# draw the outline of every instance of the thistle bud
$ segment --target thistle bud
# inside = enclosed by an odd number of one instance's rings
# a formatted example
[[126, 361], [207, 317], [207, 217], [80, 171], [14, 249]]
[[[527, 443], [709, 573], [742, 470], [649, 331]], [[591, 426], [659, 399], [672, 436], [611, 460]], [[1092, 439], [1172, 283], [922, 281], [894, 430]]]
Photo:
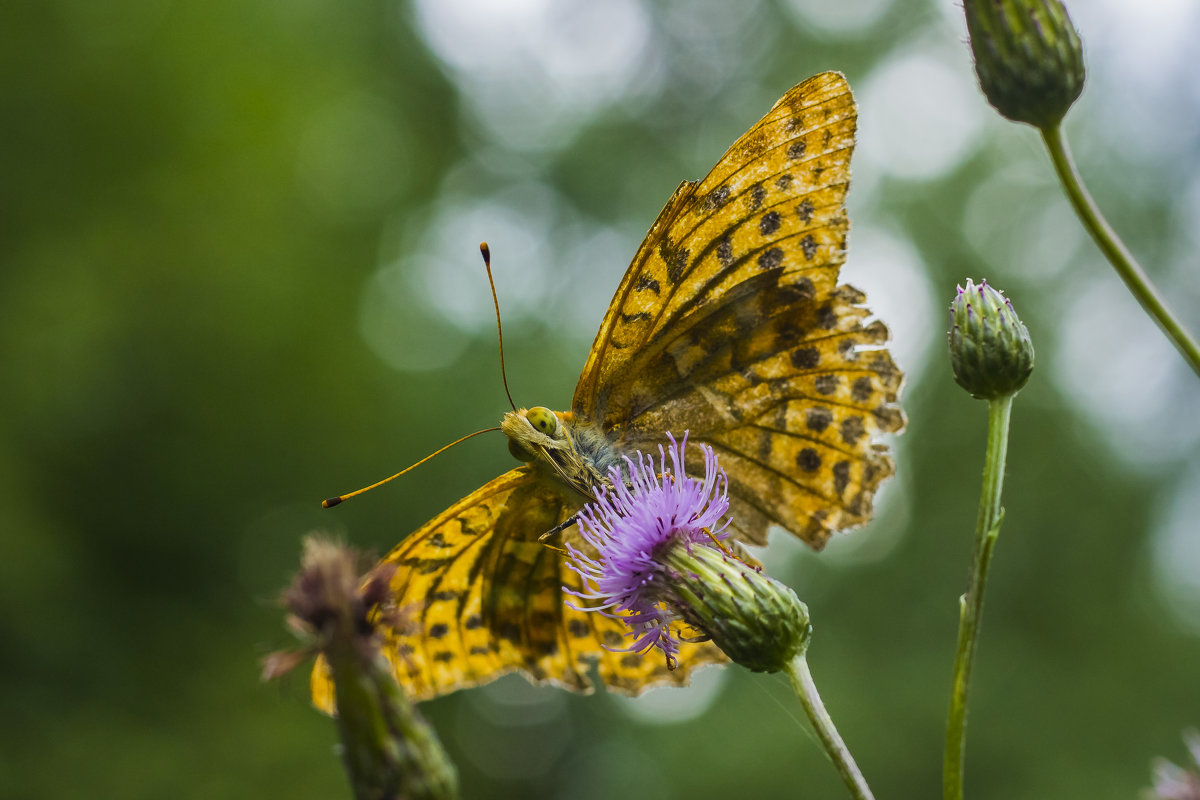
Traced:
[[672, 586], [675, 604], [685, 622], [703, 632], [734, 662], [756, 672], [775, 672], [783, 670], [793, 659], [806, 651], [811, 632], [811, 625], [807, 607], [788, 586], [712, 547], [699, 546], [690, 548], [672, 548], [664, 553], [663, 562], [677, 576]]
[[1015, 394], [1024, 386], [1034, 366], [1034, 351], [1028, 330], [1020, 320], [1008, 299], [984, 281], [976, 285], [968, 278], [965, 288], [960, 286], [951, 307], [951, 327], [949, 333], [949, 344], [952, 366], [957, 383], [978, 399], [994, 399]]
[[1060, 0], [965, 0], [964, 5], [970, 41], [980, 85], [989, 102], [1006, 118], [1047, 130], [1057, 125], [1082, 91], [1085, 75], [1081, 41]]

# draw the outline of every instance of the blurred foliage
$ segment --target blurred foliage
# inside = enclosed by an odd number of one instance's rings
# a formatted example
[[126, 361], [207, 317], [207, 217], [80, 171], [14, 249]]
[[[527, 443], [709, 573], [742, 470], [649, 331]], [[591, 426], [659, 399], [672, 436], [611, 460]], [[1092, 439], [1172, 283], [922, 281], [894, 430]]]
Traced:
[[[10, 0], [0, 13], [0, 537], [1, 797], [348, 797], [331, 722], [309, 708], [303, 678], [281, 689], [259, 684], [257, 658], [287, 641], [275, 599], [297, 564], [303, 533], [324, 528], [382, 552], [430, 516], [510, 464], [499, 442], [477, 439], [440, 457], [400, 484], [326, 513], [318, 500], [389, 474], [465, 432], [493, 424], [505, 406], [489, 324], [448, 327], [426, 346], [458, 342], [441, 370], [398, 371], [363, 341], [363, 315], [388, 246], [415, 253], [441, 191], [485, 195], [536, 177], [563, 209], [616, 231], [627, 256], [679, 180], [696, 177], [790, 85], [821, 69], [841, 69], [858, 88], [898, 53], [935, 45], [970, 80], [958, 9], [922, 2], [855, 4], [882, 14], [850, 32], [818, 27], [793, 4], [754, 3], [726, 30], [709, 18], [721, 4], [617, 3], [643, 19], [645, 69], [536, 148], [503, 144], [464, 88], [472, 76], [443, 62], [428, 33], [430, 3], [221, 0], [200, 4], [145, 0]], [[955, 387], [944, 352], [945, 307], [962, 278], [985, 277], [1015, 299], [1038, 347], [1038, 370], [1015, 406], [1006, 495], [1008, 513], [992, 574], [970, 716], [966, 785], [971, 796], [1129, 798], [1147, 782], [1149, 758], [1174, 749], [1181, 729], [1200, 720], [1200, 638], [1169, 609], [1154, 568], [1155, 527], [1197, 460], [1194, 415], [1148, 409], [1197, 409], [1197, 387], [1118, 291], [1109, 331], [1148, 343], [1134, 362], [1102, 347], [1072, 384], [1068, 304], [1117, 280], [1069, 223], [1050, 227], [1049, 244], [1065, 243], [1053, 268], [1043, 268], [1028, 231], [1059, 195], [1032, 131], [999, 120], [976, 93], [946, 118], [917, 116], [912, 124], [934, 132], [971, 113], [980, 120], [959, 163], [922, 179], [898, 177], [860, 154], [851, 204], [858, 231], [881, 225], [920, 256], [918, 277], [871, 273], [870, 293], [931, 311], [903, 333], [929, 368], [910, 370], [899, 470], [876, 522], [813, 556], [784, 540], [771, 550], [773, 569], [809, 603], [816, 630], [810, 660], [825, 702], [879, 797], [922, 798], [936, 794], [959, 595], [964, 587], [985, 437], [985, 408]], [[664, 710], [659, 722], [608, 696], [577, 697], [508, 680], [424, 706], [459, 766], [466, 797], [598, 797], [841, 796], [842, 790], [781, 682], [730, 669], [708, 706], [698, 688], [637, 701]], [[1200, 168], [1196, 93], [1180, 94], [1164, 123], [1117, 111], [1094, 46], [1086, 93], [1067, 122], [1085, 175], [1118, 228], [1197, 329], [1196, 208], [1187, 192]], [[603, 261], [538, 278], [494, 243], [502, 300], [526, 280], [557, 280], [544, 316], [515, 312], [506, 344], [517, 399], [565, 408], [588, 342], [559, 334], [563, 318], [585, 307], [592, 327], [626, 263]], [[463, 230], [453, 262], [437, 264], [447, 285], [483, 285], [474, 230]], [[560, 102], [499, 71], [485, 77], [534, 109]], [[1128, 403], [1098, 417], [1086, 402], [1120, 386]], [[498, 36], [460, 43], [501, 60], [515, 45]], [[1079, 9], [1080, 32], [1107, 42], [1102, 16]], [[881, 112], [861, 92], [863, 139]], [[414, 297], [399, 320], [439, 316]], [[1186, 88], [1183, 68], [1162, 74], [1163, 92]], [[1122, 369], [1162, 363], [1148, 383]], [[578, 229], [551, 224], [555, 243]]]

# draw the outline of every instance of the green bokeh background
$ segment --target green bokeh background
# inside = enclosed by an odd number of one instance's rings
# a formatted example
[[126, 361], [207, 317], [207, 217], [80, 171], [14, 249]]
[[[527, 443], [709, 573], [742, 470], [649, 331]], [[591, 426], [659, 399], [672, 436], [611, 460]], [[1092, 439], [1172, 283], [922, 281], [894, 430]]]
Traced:
[[[484, 37], [434, 40], [429, 13], [399, 2], [11, 0], [0, 12], [0, 352], [0, 797], [348, 797], [331, 722], [308, 707], [304, 676], [263, 686], [256, 660], [290, 642], [274, 600], [296, 566], [303, 533], [327, 529], [378, 553], [511, 463], [499, 440], [478, 439], [444, 455], [397, 485], [327, 513], [317, 501], [390, 473], [465, 432], [493, 424], [504, 409], [491, 322], [450, 323], [418, 293], [392, 300], [399, 350], [423, 348], [438, 369], [397, 369], [364, 332], [385, 261], [415, 270], [427, 228], [457, 224], [443, 197], [490, 197], [532, 179], [560, 210], [532, 203], [557, 248], [578, 232], [560, 214], [617, 232], [623, 257], [530, 274], [494, 222], [501, 303], [531, 281], [551, 283], [542, 314], [516, 303], [506, 331], [511, 381], [521, 403], [566, 407], [588, 342], [560, 328], [585, 307], [592, 330], [638, 239], [680, 179], [698, 177], [786, 88], [820, 69], [841, 69], [858, 89], [902, 55], [930, 51], [970, 79], [958, 9], [914, 0], [844, 3], [867, 14], [859, 25], [831, 24], [814, 3], [749, 3], [734, 26], [716, 3], [623, 3], [641, 22], [644, 70], [558, 126], [497, 134], [507, 96], [531, 120], [565, 103], [514, 71], [508, 27]], [[967, 783], [972, 797], [1132, 798], [1148, 781], [1151, 756], [1181, 757], [1180, 730], [1200, 722], [1200, 602], [1163, 576], [1163, 526], [1195, 507], [1198, 387], [1069, 220], [1036, 241], [1064, 242], [1053, 269], [1044, 269], [1028, 231], [1061, 202], [1034, 132], [1002, 121], [973, 93], [944, 120], [916, 101], [909, 128], [933, 136], [964, 114], [977, 121], [961, 158], [934, 174], [903, 178], [860, 156], [850, 209], [858, 232], [879, 226], [917, 255], [918, 273], [862, 272], [871, 295], [929, 312], [894, 331], [911, 360], [898, 472], [874, 523], [813, 556], [781, 540], [768, 561], [809, 602], [817, 629], [810, 660], [828, 707], [880, 799], [936, 797], [959, 594], [964, 587], [985, 437], [985, 408], [954, 386], [943, 351], [946, 304], [964, 277], [986, 277], [1009, 292], [1035, 336], [1039, 366], [1015, 409], [1004, 529], [994, 564], [970, 719]], [[423, 706], [460, 768], [466, 797], [841, 797], [843, 792], [781, 680], [731, 669], [700, 686], [629, 703], [601, 694], [584, 698], [508, 680]], [[1193, 329], [1199, 329], [1199, 101], [1182, 60], [1145, 91], [1160, 115], [1126, 114], [1120, 63], [1098, 63], [1122, 44], [1118, 19], [1082, 3], [1079, 21], [1092, 61], [1088, 89], [1067, 125], [1095, 194]], [[476, 228], [464, 224], [450, 260], [439, 264], [442, 286], [481, 287]], [[544, 20], [549, 50], [578, 3], [515, 3], [510, 15]], [[1105, 301], [1095, 342], [1070, 329], [1090, 291]], [[1200, 26], [1185, 5], [1159, 15], [1163, 37]], [[490, 55], [495, 69], [446, 62], [457, 47]], [[881, 102], [886, 92], [860, 93], [864, 138]], [[479, 86], [489, 86], [502, 111], [478, 113]], [[485, 4], [448, 3], [452, 15], [482, 15]], [[976, 190], [1013, 178], [991, 201]]]

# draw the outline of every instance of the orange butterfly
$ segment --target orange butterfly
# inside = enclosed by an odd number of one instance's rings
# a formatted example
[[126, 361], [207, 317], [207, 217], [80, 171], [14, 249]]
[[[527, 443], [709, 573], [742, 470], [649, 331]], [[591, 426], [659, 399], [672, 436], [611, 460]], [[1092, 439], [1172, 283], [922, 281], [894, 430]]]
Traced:
[[[869, 317], [862, 292], [836, 283], [849, 229], [844, 206], [858, 112], [843, 76], [827, 71], [794, 87], [724, 155], [705, 179], [681, 184], [646, 235], [605, 316], [566, 413], [538, 407], [508, 412], [502, 423], [512, 453], [525, 462], [467, 496], [403, 541], [384, 559], [398, 567], [391, 584], [397, 606], [417, 608], [417, 631], [383, 628], [385, 653], [408, 696], [420, 701], [519, 670], [531, 679], [587, 692], [593, 666], [606, 686], [629, 695], [659, 683], [685, 684], [693, 667], [725, 659], [711, 643], [684, 643], [673, 672], [659, 659], [607, 649], [627, 643], [623, 622], [565, 606], [563, 586], [580, 587], [560, 552], [539, 540], [545, 533], [578, 538], [572, 519], [622, 454], [655, 448], [669, 431], [712, 445], [728, 474], [733, 528], [742, 541], [765, 544], [768, 525], [779, 525], [819, 550], [831, 533], [869, 519], [873, 493], [894, 467], [877, 434], [900, 431], [905, 421], [896, 401], [902, 376], [886, 349], [887, 328]], [[331, 711], [333, 692], [325, 664], [318, 662], [311, 684], [315, 703]]]

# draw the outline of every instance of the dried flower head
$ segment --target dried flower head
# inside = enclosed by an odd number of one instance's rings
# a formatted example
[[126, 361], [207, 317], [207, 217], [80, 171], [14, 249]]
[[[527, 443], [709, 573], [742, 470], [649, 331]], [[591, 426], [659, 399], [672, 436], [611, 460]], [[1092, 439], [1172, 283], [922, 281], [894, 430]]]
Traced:
[[456, 772], [433, 732], [395, 682], [389, 666], [379, 650], [380, 641], [375, 626], [380, 617], [397, 613], [388, 606], [393, 565], [382, 565], [360, 578], [357, 553], [344, 546], [318, 537], [306, 538], [301, 568], [282, 597], [283, 605], [289, 610], [288, 625], [306, 642], [301, 649], [269, 655], [264, 664], [264, 679], [278, 677], [318, 652], [333, 679], [344, 760], [356, 800], [380, 800], [395, 798], [428, 798], [432, 800], [451, 800], [458, 797]]

